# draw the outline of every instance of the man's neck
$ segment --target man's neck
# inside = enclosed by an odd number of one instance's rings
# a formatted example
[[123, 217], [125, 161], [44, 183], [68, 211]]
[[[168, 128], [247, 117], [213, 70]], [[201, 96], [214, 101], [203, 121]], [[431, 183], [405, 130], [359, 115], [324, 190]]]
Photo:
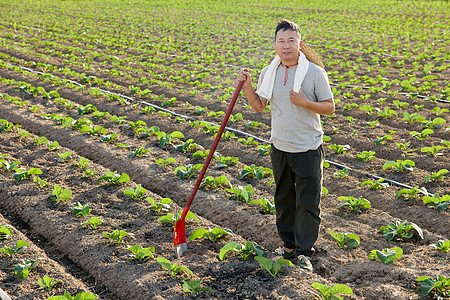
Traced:
[[290, 67], [296, 65], [298, 62], [298, 60], [294, 60], [296, 59], [292, 60], [281, 60], [281, 65], [282, 63], [283, 67], [288, 66]]

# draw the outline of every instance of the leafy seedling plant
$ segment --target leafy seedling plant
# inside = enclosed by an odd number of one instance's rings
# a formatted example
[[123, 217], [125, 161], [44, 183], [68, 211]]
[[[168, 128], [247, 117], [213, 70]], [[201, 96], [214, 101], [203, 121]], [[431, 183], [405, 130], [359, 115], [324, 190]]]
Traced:
[[349, 152], [351, 148], [350, 145], [340, 145], [332, 144], [334, 145], [329, 145], [329, 149], [334, 151], [335, 154], [345, 154]]
[[38, 282], [39, 286], [43, 287], [45, 290], [50, 291], [58, 284], [62, 284], [62, 281], [60, 280], [56, 280], [46, 275], [45, 274], [42, 278], [38, 278]]
[[416, 198], [420, 193], [422, 193], [426, 195], [428, 194], [427, 190], [423, 187], [415, 186], [416, 187], [402, 189], [397, 192], [396, 197], [397, 199], [401, 198], [405, 201], [411, 200]]
[[436, 279], [426, 276], [417, 277], [416, 281], [421, 282], [421, 292], [422, 296], [426, 296], [431, 293], [434, 294], [434, 298], [440, 300], [448, 299], [450, 296], [450, 277], [447, 278], [443, 275], [437, 275]]
[[205, 177], [203, 181], [201, 182], [200, 187], [207, 187], [213, 189], [224, 188], [226, 187], [231, 188], [232, 186], [230, 182], [228, 180], [225, 175], [222, 175], [216, 178], [209, 176]]
[[33, 260], [29, 260], [25, 259], [21, 261], [23, 262], [15, 265], [14, 266], [14, 270], [15, 274], [17, 277], [22, 279], [27, 277], [34, 266], [38, 260], [42, 259], [40, 258]]
[[262, 199], [248, 201], [248, 204], [258, 204], [260, 207], [260, 212], [263, 214], [274, 214], [276, 211], [274, 202], [266, 198], [260, 198]]
[[89, 205], [83, 205], [79, 202], [77, 202], [74, 207], [71, 208], [71, 210], [76, 216], [80, 216], [84, 217], [88, 215], [91, 211], [91, 208], [90, 210]]
[[148, 190], [144, 188], [140, 185], [142, 184], [138, 184], [136, 188], [137, 189], [129, 188], [125, 189], [124, 191], [124, 195], [129, 198], [133, 200], [138, 201], [144, 198], [145, 194], [147, 191]]
[[146, 199], [151, 206], [150, 205], [150, 210], [152, 210], [158, 213], [162, 211], [168, 211], [170, 208], [170, 204], [174, 202], [169, 198], [163, 198], [158, 202], [156, 202], [153, 198], [149, 197], [146, 198]]
[[361, 155], [359, 152], [357, 155], [357, 159], [361, 161], [369, 161], [375, 159], [375, 151], [362, 151]]
[[32, 168], [26, 171], [21, 169], [13, 169], [17, 172], [13, 175], [13, 178], [17, 181], [26, 180], [30, 178], [31, 178], [32, 175], [39, 175], [44, 173], [39, 169], [37, 168]]
[[415, 164], [413, 161], [409, 160], [399, 160], [395, 161], [389, 161], [385, 163], [384, 164], [382, 168], [384, 170], [392, 168], [396, 171], [399, 172], [409, 171], [413, 171], [413, 166], [414, 168]]
[[[192, 158], [197, 158], [205, 160], [209, 154], [210, 150], [197, 150], [192, 156]], [[217, 159], [220, 157], [216, 151], [213, 155], [213, 158]]]
[[0, 248], [0, 252], [3, 252], [11, 258], [13, 258], [16, 254], [20, 254], [21, 253], [26, 249], [29, 244], [28, 242], [19, 240], [15, 243], [17, 244], [11, 247], [5, 246], [4, 248]]
[[182, 152], [185, 153], [189, 153], [194, 151], [200, 148], [200, 149], [204, 148], [202, 146], [196, 143], [195, 144], [193, 139], [189, 139], [181, 145], [177, 146], [176, 147], [177, 150]]
[[75, 295], [76, 296], [71, 296], [71, 294], [69, 292], [65, 291], [63, 295], [59, 295], [53, 296], [47, 299], [48, 300], [91, 300], [98, 299], [98, 295], [90, 293], [81, 292]]
[[134, 151], [130, 152], [129, 156], [130, 158], [137, 157], [143, 157], [148, 155], [146, 154], [152, 151], [145, 149], [145, 146], [142, 146], [140, 147]]
[[226, 255], [232, 251], [237, 252], [242, 259], [247, 259], [253, 256], [262, 256], [266, 250], [261, 247], [260, 245], [254, 244], [250, 241], [246, 241], [245, 244], [241, 244], [234, 242], [227, 243], [226, 245], [221, 248], [219, 255], [219, 259], [222, 260], [224, 259]]
[[253, 258], [259, 262], [261, 268], [262, 268], [269, 272], [270, 275], [275, 278], [279, 273], [283, 265], [293, 266], [292, 262], [286, 259], [281, 258], [276, 260], [274, 263], [269, 259], [262, 256], [257, 256]]
[[230, 198], [230, 200], [233, 200], [244, 201], [247, 203], [249, 203], [254, 193], [254, 190], [252, 185], [248, 185], [244, 187], [240, 186], [234, 187], [230, 189], [226, 189], [227, 192], [233, 194]]
[[0, 240], [5, 240], [7, 239], [13, 235], [13, 231], [7, 226], [0, 226]]
[[[167, 224], [173, 227], [178, 220], [179, 220], [181, 216], [181, 212], [179, 212], [175, 215], [171, 214], [173, 213], [167, 213], [169, 214], [159, 217], [158, 219], [161, 223], [162, 224]], [[188, 211], [185, 218], [186, 220], [191, 219], [195, 220], [198, 224], [199, 222], [198, 218], [193, 212], [189, 211]]]
[[336, 178], [342, 179], [346, 178], [349, 174], [349, 172], [347, 168], [344, 168], [344, 169], [337, 171], [333, 174]]
[[168, 158], [164, 160], [165, 159], [159, 159], [155, 161], [155, 163], [162, 166], [162, 167], [166, 167], [171, 163], [175, 163], [176, 161], [176, 159], [172, 157], [168, 157]]
[[258, 150], [258, 154], [262, 156], [264, 156], [270, 153], [271, 145], [258, 145], [257, 150]]
[[410, 222], [406, 220], [401, 220], [394, 223], [392, 222], [385, 226], [380, 227], [380, 231], [385, 239], [389, 241], [394, 239], [398, 241], [412, 240], [415, 236], [423, 239], [423, 232], [421, 228], [414, 223]]
[[403, 256], [403, 250], [398, 247], [394, 247], [390, 249], [386, 248], [380, 251], [381, 250], [373, 250], [369, 253], [368, 258], [372, 260], [378, 260], [384, 264], [388, 265], [394, 263], [394, 260], [399, 259]]
[[135, 235], [131, 233], [127, 233], [126, 230], [120, 230], [116, 229], [112, 232], [103, 232], [103, 236], [107, 238], [110, 238], [114, 243], [118, 244], [122, 242], [123, 238], [127, 237], [128, 236], [132, 237]]
[[372, 179], [370, 179], [361, 183], [361, 186], [369, 185], [371, 190], [379, 190], [384, 189], [390, 186], [389, 185], [389, 184], [384, 182], [385, 179], [383, 178], [381, 178], [374, 182]]
[[192, 177], [194, 174], [195, 176], [195, 171], [202, 169], [203, 165], [204, 164], [197, 164], [193, 165], [187, 165], [186, 167], [182, 166], [178, 167], [174, 170], [175, 174], [181, 179], [186, 179]]
[[337, 207], [337, 209], [341, 208], [345, 208], [349, 209], [354, 212], [360, 213], [364, 210], [368, 209], [371, 207], [371, 203], [366, 199], [361, 197], [357, 198], [356, 198], [352, 196], [341, 196], [337, 198], [347, 203], [345, 203]]
[[162, 257], [157, 257], [156, 260], [161, 266], [164, 269], [168, 271], [170, 275], [174, 277], [180, 274], [183, 272], [188, 275], [193, 276], [193, 272], [186, 267], [176, 264], [178, 263], [173, 263], [173, 264], [168, 260]]
[[260, 180], [274, 173], [273, 172], [270, 168], [265, 168], [261, 166], [257, 167], [253, 164], [249, 166], [245, 166], [244, 169], [241, 173], [240, 178], [241, 180], [246, 177], [259, 179]]
[[189, 240], [192, 241], [192, 240], [204, 238], [214, 243], [215, 242], [220, 239], [224, 238], [230, 235], [233, 235], [233, 233], [230, 229], [226, 228], [220, 228], [214, 227], [216, 228], [210, 229], [200, 228], [196, 230], [190, 235]]
[[67, 201], [72, 195], [72, 191], [68, 189], [64, 189], [60, 186], [56, 184], [55, 184], [51, 195], [50, 198], [55, 201], [58, 202], [63, 201]]
[[202, 287], [202, 280], [190, 280], [188, 281], [183, 281], [183, 285], [182, 287], [184, 292], [188, 293], [195, 297], [204, 292], [213, 292], [215, 291], [208, 287]]
[[99, 228], [97, 227], [100, 226], [104, 221], [103, 219], [98, 217], [94, 216], [82, 223], [82, 225], [89, 227], [94, 230]]
[[424, 183], [437, 182], [442, 181], [444, 177], [449, 171], [446, 169], [442, 169], [437, 172], [433, 172], [432, 174], [425, 176], [424, 181]]
[[327, 286], [317, 282], [314, 283], [310, 285], [317, 291], [309, 291], [319, 299], [324, 300], [343, 300], [344, 298], [340, 296], [337, 296], [337, 294], [353, 295], [353, 292], [351, 288], [346, 285], [342, 284], [338, 284], [327, 287]]
[[448, 253], [450, 249], [450, 240], [440, 240], [435, 244], [430, 244], [429, 246], [439, 251], [441, 251], [445, 253]]
[[343, 249], [348, 248], [354, 248], [359, 246], [360, 244], [360, 239], [356, 234], [348, 233], [341, 233], [333, 232], [329, 227], [328, 230], [330, 233], [333, 241], [335, 241], [339, 247]]
[[176, 138], [180, 139], [184, 138], [184, 134], [179, 131], [175, 131], [169, 134], [168, 134], [164, 132], [157, 132], [155, 133], [159, 140], [159, 143], [161, 147], [163, 147], [168, 144], [169, 144]]
[[132, 252], [133, 253], [129, 255], [142, 262], [145, 262], [154, 257], [155, 248], [154, 247], [150, 247], [144, 248], [140, 245], [136, 245], [132, 246], [128, 246], [127, 249], [128, 250]]
[[109, 184], [114, 185], [116, 185], [126, 183], [130, 181], [128, 174], [124, 173], [123, 173], [119, 175], [116, 171], [112, 172], [111, 171], [107, 171], [106, 174], [97, 179], [96, 183], [97, 185], [99, 181], [104, 180]]
[[434, 205], [439, 211], [443, 211], [447, 210], [447, 209], [450, 204], [450, 195], [447, 195], [439, 196], [437, 193], [432, 196], [427, 195], [422, 198], [423, 203], [427, 205]]
[[221, 156], [218, 158], [218, 162], [216, 168], [219, 169], [229, 166], [234, 165], [236, 165], [239, 161], [238, 157], [232, 157], [226, 156], [228, 157]]
[[73, 162], [72, 164], [77, 167], [80, 168], [80, 169], [85, 168], [89, 166], [89, 160], [83, 157], [81, 157], [79, 161], [80, 162]]
[[43, 188], [50, 185], [51, 184], [47, 182], [48, 178], [44, 178], [42, 179], [38, 177], [33, 177], [33, 182], [34, 182], [38, 185], [35, 187], [39, 188]]
[[48, 149], [50, 151], [54, 151], [58, 149], [59, 149], [60, 146], [58, 142], [57, 141], [53, 141], [55, 142], [49, 143], [51, 142], [47, 143]]

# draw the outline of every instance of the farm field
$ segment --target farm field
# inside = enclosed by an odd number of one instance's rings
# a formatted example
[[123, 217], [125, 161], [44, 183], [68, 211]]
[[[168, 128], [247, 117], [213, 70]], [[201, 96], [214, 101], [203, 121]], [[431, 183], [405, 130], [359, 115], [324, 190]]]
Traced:
[[[183, 289], [183, 281], [197, 280], [207, 289], [197, 296], [201, 299], [319, 299], [314, 284], [345, 285], [353, 291], [344, 299], [448, 299], [450, 292], [433, 289], [426, 296], [417, 277], [449, 278], [450, 171], [450, 4], [446, 1], [349, 1], [311, 1], [306, 4], [281, 1], [212, 2], [208, 1], [0, 1], [0, 234], [0, 252], [0, 287], [13, 299], [45, 299], [64, 294], [96, 294], [99, 299], [185, 299], [193, 294]], [[260, 114], [251, 110], [242, 91], [211, 164], [191, 208], [194, 217], [186, 222], [187, 238], [198, 229], [229, 229], [233, 232], [213, 242], [203, 237], [188, 242], [188, 253], [177, 259], [173, 244], [173, 219], [184, 207], [236, 87], [239, 68], [249, 68], [256, 84], [260, 70], [273, 59], [273, 30], [277, 21], [284, 18], [298, 23], [304, 41], [322, 57], [335, 96], [336, 112], [332, 117], [322, 116], [325, 156], [329, 166], [324, 169], [324, 189], [321, 204], [322, 223], [312, 259], [314, 273], [292, 266], [283, 266], [275, 277], [250, 256], [247, 260], [232, 251], [221, 260], [220, 251], [229, 242], [243, 244], [248, 241], [265, 249], [263, 256], [274, 262], [280, 258], [274, 251], [282, 245], [276, 231], [272, 199], [274, 191], [268, 143], [270, 135], [270, 107]], [[412, 221], [411, 236], [395, 236], [395, 227], [384, 238], [380, 227]], [[330, 232], [355, 234], [360, 241], [358, 247], [339, 247]], [[25, 278], [19, 278], [14, 269], [28, 260], [37, 260]], [[171, 275], [160, 262], [163, 258], [189, 269]], [[397, 258], [390, 264], [381, 263], [382, 249], [396, 250]], [[48, 290], [37, 282], [46, 275], [60, 282]], [[364, 201], [361, 211], [340, 207], [347, 201]], [[20, 241], [29, 244], [11, 257], [6, 254]], [[379, 250], [377, 259], [367, 258], [374, 250]], [[144, 247], [140, 255], [130, 250]]]

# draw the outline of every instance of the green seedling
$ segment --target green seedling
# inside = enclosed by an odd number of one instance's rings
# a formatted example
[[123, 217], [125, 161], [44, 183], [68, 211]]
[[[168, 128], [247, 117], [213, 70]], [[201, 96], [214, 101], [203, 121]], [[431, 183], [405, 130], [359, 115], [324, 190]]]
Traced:
[[124, 173], [123, 173], [119, 175], [116, 171], [112, 172], [111, 171], [107, 171], [106, 174], [97, 179], [96, 183], [97, 185], [99, 181], [104, 180], [109, 184], [114, 185], [116, 185], [126, 183], [130, 181], [128, 174]]
[[144, 188], [140, 185], [142, 184], [138, 184], [136, 188], [137, 189], [129, 188], [125, 189], [124, 192], [124, 196], [126, 196], [131, 199], [137, 201], [143, 199], [144, 196], [147, 191], [148, 190]]
[[393, 100], [393, 104], [399, 109], [401, 109], [406, 106], [407, 106], [411, 105], [407, 102], [405, 102], [398, 100]]
[[331, 234], [332, 240], [336, 242], [340, 248], [344, 249], [345, 248], [354, 248], [359, 246], [360, 244], [360, 239], [356, 234], [348, 233], [339, 233], [333, 232], [329, 227], [328, 230]]
[[170, 275], [174, 277], [180, 274], [183, 272], [188, 275], [193, 276], [193, 272], [186, 267], [176, 264], [178, 263], [173, 263], [173, 264], [168, 260], [162, 257], [157, 257], [156, 260], [161, 266], [164, 270], [167, 270], [170, 274]]
[[145, 150], [145, 146], [142, 146], [140, 147], [134, 151], [132, 151], [129, 155], [130, 158], [137, 157], [142, 157], [147, 156], [147, 153], [151, 153], [151, 151], [146, 149]]
[[369, 185], [371, 190], [379, 190], [384, 189], [390, 186], [389, 185], [389, 184], [384, 182], [385, 179], [383, 178], [381, 178], [374, 182], [372, 179], [370, 179], [361, 183], [361, 186]]
[[71, 211], [77, 216], [82, 216], [84, 217], [88, 215], [91, 211], [91, 208], [90, 210], [89, 205], [84, 205], [84, 206], [78, 202], [77, 202], [74, 207], [71, 208]]
[[377, 259], [378, 260], [384, 264], [388, 265], [393, 263], [395, 259], [400, 259], [403, 255], [403, 250], [398, 247], [394, 247], [390, 249], [386, 248], [380, 251], [381, 250], [372, 250], [368, 256], [368, 258], [373, 260]]
[[266, 198], [261, 198], [261, 199], [249, 201], [248, 204], [258, 204], [260, 207], [260, 212], [264, 214], [274, 214], [276, 211], [274, 202]]
[[21, 163], [20, 161], [15, 161], [11, 162], [11, 163], [4, 159], [0, 159], [0, 168], [6, 168], [7, 171], [13, 171], [17, 172], [22, 171], [24, 171], [20, 169], [19, 170], [18, 165], [22, 164]]
[[98, 228], [104, 221], [103, 219], [94, 216], [82, 223], [82, 225], [89, 227], [94, 230], [98, 229]]
[[377, 112], [377, 115], [381, 116], [383, 119], [387, 119], [391, 117], [392, 116], [398, 116], [395, 110], [393, 110], [388, 107], [384, 107], [384, 109]]
[[385, 226], [380, 227], [380, 231], [385, 239], [389, 241], [394, 239], [398, 241], [411, 240], [416, 237], [423, 239], [423, 232], [420, 227], [418, 227], [415, 223], [409, 222], [406, 220], [401, 220], [394, 223], [392, 222]]
[[426, 195], [428, 194], [426, 189], [424, 187], [414, 186], [416, 187], [402, 189], [397, 192], [396, 197], [397, 199], [402, 198], [406, 201], [409, 200], [411, 200], [415, 198], [420, 194], [418, 193], [422, 193]]
[[108, 116], [110, 116], [110, 113], [109, 112], [105, 112], [95, 111], [93, 114], [93, 118], [100, 119], [104, 119]]
[[55, 201], [58, 202], [63, 201], [67, 201], [72, 195], [72, 191], [68, 189], [64, 189], [60, 186], [56, 184], [55, 184], [51, 195], [50, 198]]
[[40, 261], [40, 258], [39, 258], [35, 260], [28, 260], [26, 259], [22, 260], [22, 263], [14, 265], [14, 270], [15, 274], [17, 277], [22, 279], [27, 277], [34, 266], [39, 259]]
[[39, 169], [37, 168], [32, 168], [26, 171], [25, 171], [21, 169], [15, 169], [16, 173], [13, 176], [13, 178], [17, 181], [25, 180], [29, 179], [32, 175], [39, 175], [44, 173]]
[[439, 145], [437, 146], [429, 147], [425, 147], [421, 148], [421, 152], [426, 153], [432, 157], [436, 157], [437, 156], [442, 155], [444, 154], [439, 152], [439, 151], [447, 148], [444, 146]]
[[407, 112], [402, 112], [403, 116], [402, 120], [407, 122], [410, 124], [416, 123], [420, 123], [425, 120], [426, 120], [425, 118], [417, 113], [411, 113], [411, 114]]
[[419, 140], [424, 140], [426, 139], [428, 135], [430, 135], [434, 133], [434, 130], [430, 129], [426, 128], [428, 129], [424, 129], [422, 132], [412, 131], [409, 134], [413, 137], [418, 139]]
[[119, 116], [121, 117], [114, 115], [113, 116], [112, 115], [110, 119], [111, 121], [112, 122], [113, 122], [117, 124], [123, 124], [127, 118], [127, 116]]
[[432, 174], [425, 176], [424, 181], [424, 183], [437, 182], [442, 181], [444, 177], [449, 171], [446, 169], [442, 169], [437, 172], [433, 172]]
[[333, 144], [328, 146], [329, 149], [334, 151], [335, 154], [345, 154], [349, 152], [351, 147], [348, 145], [339, 145]]
[[246, 123], [246, 127], [249, 128], [256, 128], [256, 127], [265, 125], [265, 124], [260, 122], [254, 121], [250, 121]]
[[58, 142], [56, 141], [51, 142], [53, 143], [48, 142], [50, 143], [47, 143], [48, 147], [49, 152], [50, 151], [54, 151], [60, 148], [60, 146]]
[[39, 286], [43, 287], [45, 290], [50, 291], [58, 284], [60, 284], [63, 282], [60, 280], [54, 280], [54, 278], [52, 278], [46, 275], [45, 274], [42, 278], [38, 278], [38, 282]]
[[349, 174], [349, 172], [347, 168], [344, 168], [344, 169], [337, 171], [333, 174], [336, 177], [342, 179], [348, 176]]
[[100, 137], [100, 141], [104, 143], [114, 143], [120, 135], [121, 134], [106, 134], [108, 135], [103, 135]]
[[155, 108], [150, 106], [148, 106], [144, 107], [141, 111], [141, 114], [145, 114], [147, 115], [152, 113], [156, 111], [156, 109]]
[[414, 168], [415, 164], [413, 161], [409, 160], [399, 160], [395, 161], [389, 161], [385, 163], [384, 162], [383, 169], [384, 170], [392, 168], [396, 171], [399, 172], [409, 171], [413, 171], [413, 166]]
[[337, 198], [342, 201], [347, 202], [342, 205], [338, 206], [337, 209], [342, 208], [347, 208], [354, 212], [360, 213], [364, 210], [368, 209], [371, 207], [371, 203], [366, 199], [361, 197], [357, 198], [356, 198], [352, 196], [341, 196]]
[[80, 162], [73, 162], [72, 164], [77, 167], [80, 168], [85, 168], [89, 166], [89, 160], [83, 157], [81, 157], [79, 161]]
[[234, 115], [230, 115], [230, 116], [229, 120], [234, 123], [235, 122], [243, 120], [243, 115], [240, 113], [238, 113]]
[[48, 139], [47, 141], [47, 138], [44, 136], [40, 137], [35, 137], [35, 145], [39, 145], [47, 143]]
[[194, 165], [187, 165], [186, 167], [182, 166], [176, 168], [174, 172], [180, 179], [186, 179], [191, 177], [194, 176], [195, 172], [196, 171], [202, 169], [203, 165], [204, 164], [196, 164]]
[[[209, 154], [210, 152], [210, 150], [197, 150], [192, 156], [192, 158], [197, 158], [205, 160]], [[219, 157], [218, 153], [214, 153], [213, 156], [213, 158], [218, 159]]]
[[[174, 215], [171, 213], [169, 213], [165, 215], [158, 218], [158, 219], [161, 223], [162, 224], [167, 224], [173, 227], [178, 220], [179, 220], [181, 216], [181, 212], [179, 212], [175, 215]], [[193, 212], [189, 211], [188, 212], [186, 215], [185, 220], [192, 219], [199, 223], [198, 217], [193, 213]]]
[[281, 258], [276, 260], [273, 264], [272, 261], [262, 256], [257, 256], [253, 258], [260, 263], [260, 267], [268, 271], [270, 275], [275, 278], [279, 273], [283, 265], [293, 266], [292, 262], [286, 259]]
[[366, 127], [373, 128], [371, 129], [375, 128], [375, 127], [380, 125], [380, 123], [378, 119], [376, 120], [367, 122], [366, 125]]
[[235, 242], [231, 242], [222, 247], [219, 254], [219, 259], [222, 260], [224, 259], [226, 255], [232, 251], [237, 252], [243, 259], [247, 259], [253, 256], [262, 256], [266, 250], [264, 249], [260, 246], [249, 241], [245, 241], [247, 242], [244, 244], [239, 244]]
[[153, 126], [149, 128], [145, 127], [140, 127], [136, 129], [135, 133], [138, 138], [145, 138], [149, 136], [156, 135], [157, 132], [161, 132], [160, 131], [159, 127], [155, 126]]
[[444, 299], [450, 296], [450, 277], [447, 278], [443, 275], [438, 275], [435, 280], [430, 277], [426, 276], [417, 277], [416, 281], [421, 282], [421, 292], [422, 296], [426, 296], [432, 292], [436, 299]]
[[190, 235], [189, 240], [192, 241], [192, 240], [204, 238], [210, 240], [211, 242], [215, 242], [218, 240], [228, 236], [229, 235], [233, 235], [233, 233], [230, 229], [226, 228], [223, 229], [215, 227], [216, 228], [210, 229], [200, 228], [196, 230]]
[[149, 197], [146, 198], [146, 199], [151, 206], [150, 209], [158, 213], [162, 211], [168, 211], [170, 208], [170, 204], [174, 202], [169, 198], [163, 198], [159, 201], [161, 202], [156, 202], [153, 198]]
[[133, 122], [131, 121], [126, 125], [123, 126], [123, 129], [130, 129], [134, 131], [136, 131], [137, 128], [141, 126], [146, 127], [147, 127], [147, 125], [144, 121], [140, 120], [136, 121], [138, 122]]
[[223, 111], [212, 112], [214, 111], [210, 112], [206, 115], [209, 117], [212, 117], [217, 118], [225, 114], [225, 112]]
[[386, 135], [385, 135], [381, 137], [378, 137], [377, 135], [377, 139], [374, 140], [374, 144], [377, 145], [377, 146], [385, 143], [389, 140], [393, 140], [392, 136], [388, 134]]
[[327, 287], [327, 286], [317, 282], [314, 283], [310, 285], [318, 292], [310, 292], [313, 294], [319, 299], [328, 300], [343, 300], [344, 298], [340, 296], [337, 296], [337, 294], [353, 295], [353, 292], [351, 288], [346, 285], [342, 284], [338, 284]]
[[0, 226], [0, 240], [5, 240], [12, 236], [13, 235], [13, 231], [7, 225], [5, 226]]
[[19, 129], [18, 134], [20, 138], [25, 138], [30, 136], [31, 135], [28, 131], [21, 129]]
[[450, 240], [437, 240], [439, 241], [435, 244], [430, 244], [429, 246], [439, 251], [441, 251], [445, 253], [448, 253], [450, 249]]
[[161, 105], [163, 107], [169, 107], [174, 105], [176, 101], [176, 97], [173, 97], [169, 99], [162, 102]]
[[126, 230], [120, 230], [116, 229], [112, 232], [103, 232], [103, 236], [110, 239], [115, 243], [118, 244], [122, 242], [123, 238], [127, 237], [128, 236], [132, 237], [135, 235], [131, 233], [127, 233]]
[[11, 130], [14, 126], [14, 124], [3, 119], [0, 119], [0, 124], [3, 124], [0, 127], [0, 133], [3, 133]]
[[254, 190], [252, 185], [248, 185], [245, 187], [239, 186], [231, 188], [232, 189], [226, 189], [227, 192], [233, 194], [230, 198], [230, 200], [233, 200], [244, 201], [248, 204], [250, 202], [254, 193]]
[[16, 254], [20, 254], [21, 253], [26, 249], [29, 244], [28, 242], [19, 240], [15, 243], [17, 244], [11, 247], [5, 246], [4, 248], [0, 248], [0, 252], [3, 252], [11, 258], [13, 258]]
[[256, 140], [255, 142], [253, 137], [248, 137], [247, 139], [243, 138], [238, 138], [238, 142], [244, 143], [243, 144], [247, 147], [253, 145], [257, 145], [258, 143]]
[[442, 118], [438, 117], [432, 120], [426, 120], [422, 121], [422, 127], [428, 128], [432, 128], [439, 129], [441, 126], [442, 125], [446, 123], [446, 120]]
[[64, 163], [70, 160], [71, 158], [72, 160], [72, 153], [68, 151], [67, 151], [63, 153], [60, 153], [58, 154], [59, 158], [55, 158], [55, 160], [61, 163]]
[[225, 175], [218, 176], [220, 177], [215, 178], [211, 176], [208, 176], [201, 182], [200, 187], [207, 187], [211, 189], [225, 188], [226, 187], [231, 188], [232, 186], [230, 182], [228, 180]]
[[98, 299], [98, 295], [90, 293], [81, 292], [75, 295], [76, 296], [71, 296], [71, 294], [65, 290], [64, 295], [61, 295], [53, 296], [47, 299], [48, 300], [91, 300]]
[[164, 167], [166, 167], [171, 163], [175, 163], [176, 161], [176, 159], [172, 157], [168, 157], [168, 158], [164, 160], [165, 159], [159, 159], [155, 161], [155, 163]]
[[132, 252], [133, 253], [129, 255], [142, 262], [145, 262], [154, 257], [155, 248], [154, 247], [150, 247], [144, 248], [140, 245], [136, 245], [132, 246], [128, 246], [127, 249], [128, 250]]
[[91, 104], [87, 104], [87, 105], [83, 107], [84, 106], [79, 106], [78, 109], [78, 114], [81, 115], [89, 114], [93, 112], [97, 111], [97, 108]]
[[218, 158], [218, 162], [216, 168], [219, 169], [229, 166], [234, 165], [236, 165], [239, 161], [238, 157], [232, 157], [226, 156], [228, 157], [221, 156]]
[[262, 156], [264, 156], [270, 153], [271, 145], [258, 145], [257, 150], [258, 148], [258, 154]]
[[103, 126], [84, 125], [79, 129], [80, 133], [88, 133], [92, 136], [101, 134], [106, 135], [107, 133]]
[[42, 179], [38, 177], [33, 177], [33, 182], [37, 183], [37, 188], [43, 188], [50, 185], [51, 184], [47, 182], [48, 178], [44, 178]]
[[87, 169], [83, 171], [83, 173], [84, 175], [89, 177], [93, 177], [96, 173], [95, 171], [90, 169]]
[[403, 152], [402, 155], [404, 157], [408, 155], [413, 155], [417, 154], [414, 152], [418, 150], [416, 149], [410, 149], [411, 145], [411, 142], [402, 143], [398, 142], [395, 142], [395, 145]]
[[441, 197], [436, 193], [432, 196], [424, 196], [422, 199], [424, 204], [429, 205], [434, 205], [439, 211], [443, 211], [447, 210], [447, 209], [450, 204], [450, 195], [444, 195]]
[[168, 134], [164, 132], [157, 132], [155, 133], [159, 140], [159, 143], [161, 147], [163, 147], [168, 144], [169, 144], [176, 138], [180, 139], [184, 138], [184, 134], [179, 131], [175, 131], [169, 134]]
[[201, 286], [202, 282], [202, 280], [191, 280], [189, 281], [183, 281], [183, 291], [190, 294], [195, 297], [204, 292], [213, 292], [215, 291], [208, 287], [203, 287]]
[[438, 116], [441, 115], [443, 115], [445, 113], [449, 113], [449, 110], [444, 108], [444, 109], [441, 108], [437, 106], [435, 107], [430, 111], [434, 114]]
[[357, 160], [363, 161], [367, 161], [372, 160], [375, 158], [375, 151], [362, 151], [362, 152], [360, 155], [358, 152], [357, 156]]
[[261, 166], [256, 167], [253, 163], [251, 166], [245, 166], [243, 171], [241, 172], [240, 179], [244, 179], [247, 175], [249, 178], [264, 179], [263, 178], [273, 174], [273, 171], [269, 168], [265, 168]]
[[[232, 139], [236, 138], [235, 134], [231, 132], [226, 130], [227, 131], [224, 131], [221, 138], [222, 138], [222, 140], [230, 141]], [[215, 139], [217, 135], [217, 132], [214, 136]]]
[[195, 140], [191, 139], [188, 139], [184, 144], [177, 146], [176, 145], [176, 149], [184, 153], [187, 153], [192, 152], [197, 149], [200, 148], [204, 148], [198, 144], [193, 142]]

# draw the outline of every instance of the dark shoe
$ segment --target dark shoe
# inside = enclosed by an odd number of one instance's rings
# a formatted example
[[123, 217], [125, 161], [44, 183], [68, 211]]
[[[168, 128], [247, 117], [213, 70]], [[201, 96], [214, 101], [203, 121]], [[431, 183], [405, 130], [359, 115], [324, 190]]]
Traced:
[[297, 265], [301, 268], [311, 271], [313, 271], [313, 267], [308, 257], [307, 257], [303, 255], [299, 255], [297, 259]]
[[276, 250], [277, 254], [281, 255], [284, 259], [290, 259], [295, 257], [296, 256], [295, 251], [295, 249], [291, 250], [292, 251], [287, 251], [282, 248], [280, 248]]

